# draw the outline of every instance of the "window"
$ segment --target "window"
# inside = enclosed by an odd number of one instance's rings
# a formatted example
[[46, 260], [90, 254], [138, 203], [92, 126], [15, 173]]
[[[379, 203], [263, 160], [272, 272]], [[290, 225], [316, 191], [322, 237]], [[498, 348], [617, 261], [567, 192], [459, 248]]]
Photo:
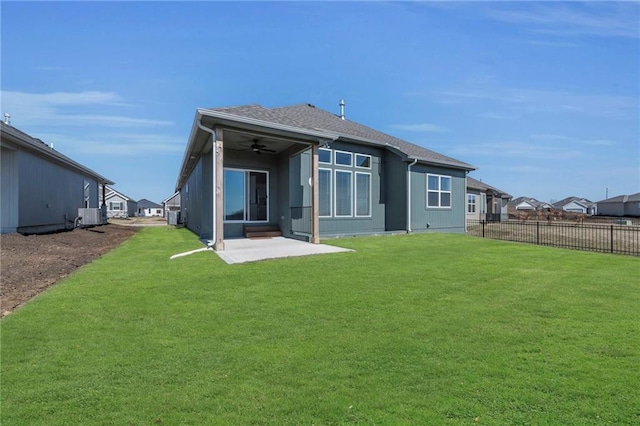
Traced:
[[468, 194], [467, 197], [467, 203], [468, 213], [475, 213], [476, 211], [476, 195], [472, 194]]
[[331, 159], [332, 155], [332, 151], [330, 149], [324, 148], [319, 148], [318, 151], [318, 161], [319, 163], [330, 164], [332, 163]]
[[348, 166], [352, 166], [353, 162], [353, 157], [352, 153], [348, 152], [340, 151], [335, 150], [335, 164], [337, 165]]
[[356, 200], [356, 216], [371, 216], [371, 175], [368, 173], [358, 173], [357, 171], [356, 176], [355, 196]]
[[451, 208], [451, 177], [447, 176], [428, 174], [427, 177], [427, 208]]
[[332, 173], [330, 169], [318, 169], [319, 191], [319, 217], [330, 217], [332, 213]]
[[111, 210], [118, 211], [123, 210], [123, 203], [121, 202], [109, 202], [109, 210]]
[[355, 166], [361, 168], [365, 168], [370, 169], [371, 167], [371, 157], [370, 155], [360, 154], [355, 154]]
[[90, 206], [90, 182], [89, 182], [85, 180], [84, 183], [84, 206], [85, 208], [89, 208]]
[[352, 172], [348, 171], [336, 170], [335, 173], [335, 216], [352, 216]]
[[268, 172], [232, 169], [224, 169], [224, 187], [223, 192], [224, 208], [224, 221], [230, 221], [250, 222], [259, 221], [268, 221]]

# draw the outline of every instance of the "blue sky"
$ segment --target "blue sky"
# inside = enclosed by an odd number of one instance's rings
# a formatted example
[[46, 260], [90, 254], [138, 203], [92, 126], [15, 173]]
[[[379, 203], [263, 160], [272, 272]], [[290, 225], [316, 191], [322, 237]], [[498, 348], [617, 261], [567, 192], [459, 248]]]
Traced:
[[477, 166], [471, 175], [516, 196], [528, 195], [547, 202], [574, 195], [597, 201], [609, 196], [640, 192], [640, 2], [626, 2], [90, 2], [1, 2], [1, 66], [2, 114], [10, 112], [12, 125], [53, 145], [59, 151], [117, 183], [114, 188], [136, 199], [145, 198], [158, 202], [172, 194], [196, 108], [254, 104], [272, 107], [309, 103], [338, 114], [338, 100], [345, 98], [347, 118]]

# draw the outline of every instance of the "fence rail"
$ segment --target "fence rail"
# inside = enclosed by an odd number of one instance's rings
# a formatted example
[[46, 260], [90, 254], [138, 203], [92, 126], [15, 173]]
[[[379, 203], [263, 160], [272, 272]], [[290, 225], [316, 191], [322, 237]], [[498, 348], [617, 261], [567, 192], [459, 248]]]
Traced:
[[640, 256], [640, 226], [622, 225], [605, 225], [559, 222], [541, 222], [513, 221], [493, 222], [468, 220], [467, 225], [467, 233], [478, 237], [519, 242], [581, 250]]

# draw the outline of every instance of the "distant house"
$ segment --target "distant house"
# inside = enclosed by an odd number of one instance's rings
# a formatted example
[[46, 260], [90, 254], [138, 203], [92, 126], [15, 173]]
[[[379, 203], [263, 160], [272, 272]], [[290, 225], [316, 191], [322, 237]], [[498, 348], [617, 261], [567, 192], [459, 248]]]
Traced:
[[164, 217], [168, 217], [169, 212], [180, 211], [181, 206], [180, 199], [180, 192], [175, 192], [174, 194], [162, 201], [162, 205], [164, 213]]
[[537, 211], [547, 209], [552, 209], [553, 207], [551, 204], [539, 201], [534, 198], [530, 197], [523, 196], [512, 200], [508, 203], [508, 207], [514, 210], [533, 211]]
[[562, 210], [564, 211], [592, 215], [596, 214], [596, 203], [590, 201], [584, 198], [574, 197], [576, 196], [571, 196], [552, 204], [552, 207], [557, 210]]
[[267, 108], [257, 105], [197, 110], [175, 188], [181, 195], [181, 218], [187, 227], [201, 238], [210, 240], [216, 250], [224, 250], [224, 239], [246, 236], [252, 227], [275, 228], [287, 237], [317, 243], [321, 237], [374, 234], [390, 232], [466, 232], [466, 174], [475, 168], [469, 164], [435, 152], [347, 119], [309, 104], [275, 108]]
[[[73, 228], [79, 219], [79, 208], [100, 208], [99, 199], [99, 184], [114, 184], [90, 169], [55, 150], [50, 146], [6, 123], [0, 121], [1, 196], [0, 211], [1, 233], [44, 233]], [[98, 210], [97, 217], [103, 216]]]
[[597, 214], [607, 216], [627, 216], [640, 217], [640, 193], [636, 193], [629, 195], [621, 195], [603, 200], [597, 202]]
[[112, 188], [107, 186], [105, 192], [104, 204], [106, 205], [107, 213], [107, 218], [123, 218], [134, 217], [136, 214], [137, 204], [135, 200]]
[[486, 184], [467, 175], [467, 211], [466, 215], [467, 219], [476, 220], [488, 220], [493, 221], [508, 220], [508, 203], [511, 197], [508, 193]]
[[142, 217], [153, 217], [158, 216], [163, 217], [163, 209], [161, 205], [152, 201], [145, 199], [141, 199], [137, 201], [137, 216]]

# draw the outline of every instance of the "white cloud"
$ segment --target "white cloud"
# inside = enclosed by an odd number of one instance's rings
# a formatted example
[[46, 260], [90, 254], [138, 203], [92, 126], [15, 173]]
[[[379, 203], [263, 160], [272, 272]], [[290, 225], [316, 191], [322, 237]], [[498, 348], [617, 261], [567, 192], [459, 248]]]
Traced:
[[547, 3], [543, 5], [537, 4], [532, 5], [519, 3], [516, 7], [503, 8], [499, 10], [494, 8], [487, 13], [489, 17], [503, 22], [526, 26], [532, 32], [564, 36], [594, 36], [640, 38], [640, 30], [638, 26], [638, 20], [640, 16], [640, 8], [637, 2], [594, 2], [589, 4], [573, 3], [551, 4]]
[[184, 151], [184, 140], [170, 135], [141, 133], [117, 133], [93, 134], [81, 137], [57, 133], [42, 133], [34, 135], [47, 143], [53, 143], [57, 150], [67, 155], [84, 154], [120, 157], [166, 154], [178, 154]]
[[406, 131], [421, 132], [444, 132], [449, 131], [445, 128], [434, 124], [428, 123], [418, 123], [416, 124], [400, 124], [392, 125], [393, 128]]

